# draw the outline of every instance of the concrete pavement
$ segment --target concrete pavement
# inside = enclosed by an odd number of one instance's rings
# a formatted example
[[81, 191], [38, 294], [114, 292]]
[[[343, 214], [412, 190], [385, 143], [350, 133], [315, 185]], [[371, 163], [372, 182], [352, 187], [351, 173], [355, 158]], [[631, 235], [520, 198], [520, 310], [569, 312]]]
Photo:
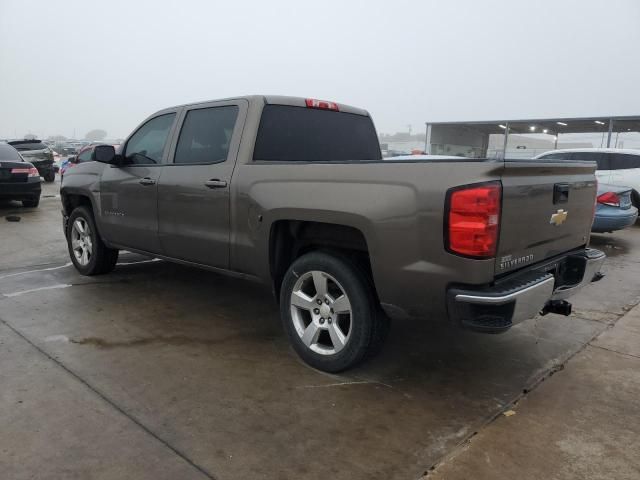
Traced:
[[636, 307], [618, 322], [595, 339], [565, 365], [563, 370], [550, 377], [513, 407], [514, 415], [500, 417], [446, 458], [428, 478], [436, 480], [457, 480], [473, 478], [477, 480], [525, 479], [596, 479], [637, 480], [640, 476], [640, 307]]

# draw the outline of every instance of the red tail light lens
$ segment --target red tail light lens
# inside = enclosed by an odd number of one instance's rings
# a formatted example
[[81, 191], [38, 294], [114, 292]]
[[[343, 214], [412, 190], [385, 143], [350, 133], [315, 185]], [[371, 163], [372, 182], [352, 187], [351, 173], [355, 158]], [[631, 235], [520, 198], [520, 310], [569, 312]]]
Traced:
[[484, 183], [450, 190], [448, 198], [448, 216], [447, 247], [450, 252], [460, 255], [476, 258], [488, 258], [495, 257], [497, 248], [501, 206], [502, 188], [500, 182]]
[[620, 205], [620, 197], [616, 193], [612, 192], [607, 192], [602, 194], [597, 197], [597, 203], [605, 205], [619, 207]]
[[308, 98], [305, 101], [307, 107], [310, 108], [323, 109], [328, 110], [339, 111], [337, 103], [321, 100]]
[[28, 174], [29, 177], [34, 177], [39, 176], [39, 174], [38, 170], [34, 167], [20, 167], [18, 168], [12, 168], [11, 170], [11, 174]]

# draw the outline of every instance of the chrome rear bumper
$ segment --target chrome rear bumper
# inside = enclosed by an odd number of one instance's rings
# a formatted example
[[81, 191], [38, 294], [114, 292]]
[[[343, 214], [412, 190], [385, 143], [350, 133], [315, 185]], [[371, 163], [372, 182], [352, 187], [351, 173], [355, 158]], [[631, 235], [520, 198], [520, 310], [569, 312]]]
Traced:
[[[483, 288], [451, 288], [448, 293], [449, 318], [464, 327], [485, 332], [501, 332], [522, 321], [534, 317], [548, 306], [566, 299], [597, 278], [606, 255], [602, 252], [594, 249], [586, 249], [577, 253], [573, 253], [560, 260], [571, 267], [570, 277], [576, 280], [572, 283], [567, 283], [567, 279], [550, 270], [549, 265], [534, 267], [503, 280], [499, 285]], [[551, 264], [557, 270], [558, 261]]]

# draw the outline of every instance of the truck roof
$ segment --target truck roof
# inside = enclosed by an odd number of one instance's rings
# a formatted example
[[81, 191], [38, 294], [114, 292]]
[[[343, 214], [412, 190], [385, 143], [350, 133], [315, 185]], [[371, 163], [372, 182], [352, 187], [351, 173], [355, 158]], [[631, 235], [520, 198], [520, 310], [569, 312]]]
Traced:
[[[269, 104], [306, 107], [306, 100], [312, 97], [302, 97], [275, 95], [246, 95], [244, 96], [240, 96], [218, 99], [206, 100], [168, 107], [157, 112], [156, 113], [171, 109], [196, 105], [217, 101], [225, 101], [245, 99], [251, 103], [260, 102], [264, 104]], [[336, 103], [340, 112], [369, 116], [369, 112], [363, 109], [345, 104], [334, 102], [332, 103]]]

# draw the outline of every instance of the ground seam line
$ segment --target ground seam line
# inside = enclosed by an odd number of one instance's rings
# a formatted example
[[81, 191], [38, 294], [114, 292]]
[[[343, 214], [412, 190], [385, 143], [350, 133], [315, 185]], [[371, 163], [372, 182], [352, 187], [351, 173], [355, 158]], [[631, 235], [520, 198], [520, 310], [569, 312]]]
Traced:
[[620, 355], [637, 359], [640, 359], [640, 356], [638, 355], [622, 352], [605, 347], [599, 345], [589, 344], [590, 347], [596, 348]]
[[44, 350], [15, 328], [4, 319], [0, 318], [0, 322], [6, 326], [17, 335], [25, 341], [39, 352], [77, 380], [113, 408], [171, 451], [192, 467], [197, 470], [211, 480], [217, 480], [216, 476], [208, 471], [203, 467], [199, 465], [192, 460], [185, 454], [165, 440], [157, 434], [135, 417], [126, 411], [98, 389], [85, 380], [78, 374], [66, 366]]

